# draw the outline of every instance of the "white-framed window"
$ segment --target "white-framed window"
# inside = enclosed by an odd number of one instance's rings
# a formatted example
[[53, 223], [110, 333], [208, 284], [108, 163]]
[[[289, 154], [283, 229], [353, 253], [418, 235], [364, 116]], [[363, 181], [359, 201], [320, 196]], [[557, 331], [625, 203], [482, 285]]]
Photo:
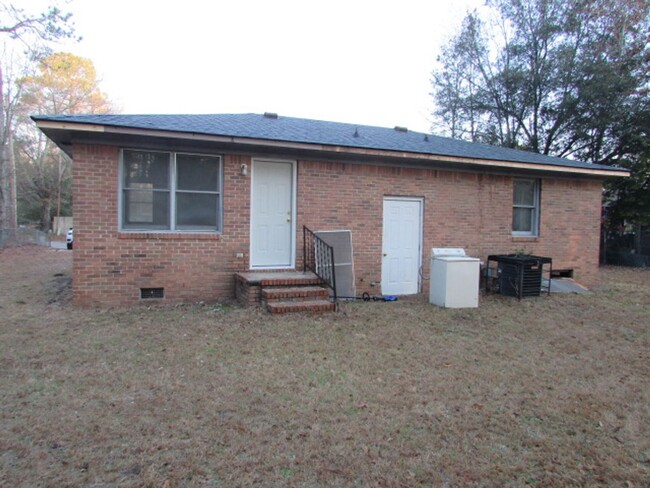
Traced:
[[123, 149], [121, 153], [120, 200], [122, 230], [185, 232], [221, 231], [222, 197], [222, 164], [220, 156], [186, 153]]
[[540, 207], [540, 181], [536, 179], [522, 179], [518, 178], [514, 179], [513, 192], [513, 203], [512, 232], [513, 236], [539, 236]]

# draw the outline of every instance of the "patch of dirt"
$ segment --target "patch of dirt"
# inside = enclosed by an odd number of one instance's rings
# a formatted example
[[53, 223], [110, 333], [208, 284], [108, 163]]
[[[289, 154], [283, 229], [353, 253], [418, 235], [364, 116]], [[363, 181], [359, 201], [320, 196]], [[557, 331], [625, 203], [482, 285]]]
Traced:
[[495, 295], [482, 296], [480, 308], [468, 310], [442, 309], [429, 305], [423, 296], [386, 303], [343, 302], [337, 314], [272, 317], [260, 308], [244, 309], [232, 305], [212, 304], [123, 309], [76, 310], [69, 302], [70, 252], [33, 247], [0, 252], [0, 486], [353, 486], [648, 486], [650, 479], [650, 270], [603, 268], [603, 285], [595, 295], [555, 295], [519, 301]]
[[72, 276], [61, 273], [56, 273], [50, 283], [51, 291], [51, 296], [47, 303], [50, 304], [66, 305], [71, 303], [72, 299]]

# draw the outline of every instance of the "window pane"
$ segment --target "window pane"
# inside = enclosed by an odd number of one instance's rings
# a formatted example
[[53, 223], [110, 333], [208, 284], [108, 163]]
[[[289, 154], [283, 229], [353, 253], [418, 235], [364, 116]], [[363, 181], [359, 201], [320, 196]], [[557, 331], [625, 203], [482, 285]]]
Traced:
[[197, 155], [177, 154], [176, 158], [177, 164], [176, 168], [177, 174], [177, 190], [202, 191], [206, 191], [219, 192], [219, 158], [206, 156]]
[[169, 189], [169, 171], [170, 153], [165, 153], [123, 150], [124, 168], [124, 187], [136, 189]]
[[514, 205], [520, 205], [535, 206], [535, 182], [530, 180], [515, 180], [514, 184], [513, 201]]
[[147, 229], [169, 229], [169, 192], [165, 191], [156, 191], [124, 190], [123, 213], [123, 223], [124, 227]]
[[534, 210], [527, 208], [513, 208], [513, 219], [512, 228], [514, 232], [533, 232], [533, 214]]
[[176, 200], [177, 214], [176, 212], [177, 228], [181, 229], [216, 230], [218, 225], [217, 218], [218, 212], [219, 198], [218, 194], [176, 193]]

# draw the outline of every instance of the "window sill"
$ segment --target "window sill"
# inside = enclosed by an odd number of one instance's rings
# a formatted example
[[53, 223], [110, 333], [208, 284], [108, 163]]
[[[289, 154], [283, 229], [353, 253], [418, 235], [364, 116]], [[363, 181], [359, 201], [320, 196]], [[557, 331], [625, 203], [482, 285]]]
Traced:
[[514, 242], [538, 242], [539, 240], [539, 236], [517, 236], [513, 235], [512, 237], [511, 235], [511, 241]]
[[118, 234], [118, 239], [135, 240], [143, 239], [152, 240], [221, 240], [221, 234], [214, 233], [186, 232], [130, 232], [120, 231]]

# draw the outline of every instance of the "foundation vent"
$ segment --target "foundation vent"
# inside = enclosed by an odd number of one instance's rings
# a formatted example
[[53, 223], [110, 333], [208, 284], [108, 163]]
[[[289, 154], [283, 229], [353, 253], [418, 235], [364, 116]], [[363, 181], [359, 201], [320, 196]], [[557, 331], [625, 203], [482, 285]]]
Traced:
[[140, 288], [140, 299], [155, 299], [164, 298], [164, 288]]

